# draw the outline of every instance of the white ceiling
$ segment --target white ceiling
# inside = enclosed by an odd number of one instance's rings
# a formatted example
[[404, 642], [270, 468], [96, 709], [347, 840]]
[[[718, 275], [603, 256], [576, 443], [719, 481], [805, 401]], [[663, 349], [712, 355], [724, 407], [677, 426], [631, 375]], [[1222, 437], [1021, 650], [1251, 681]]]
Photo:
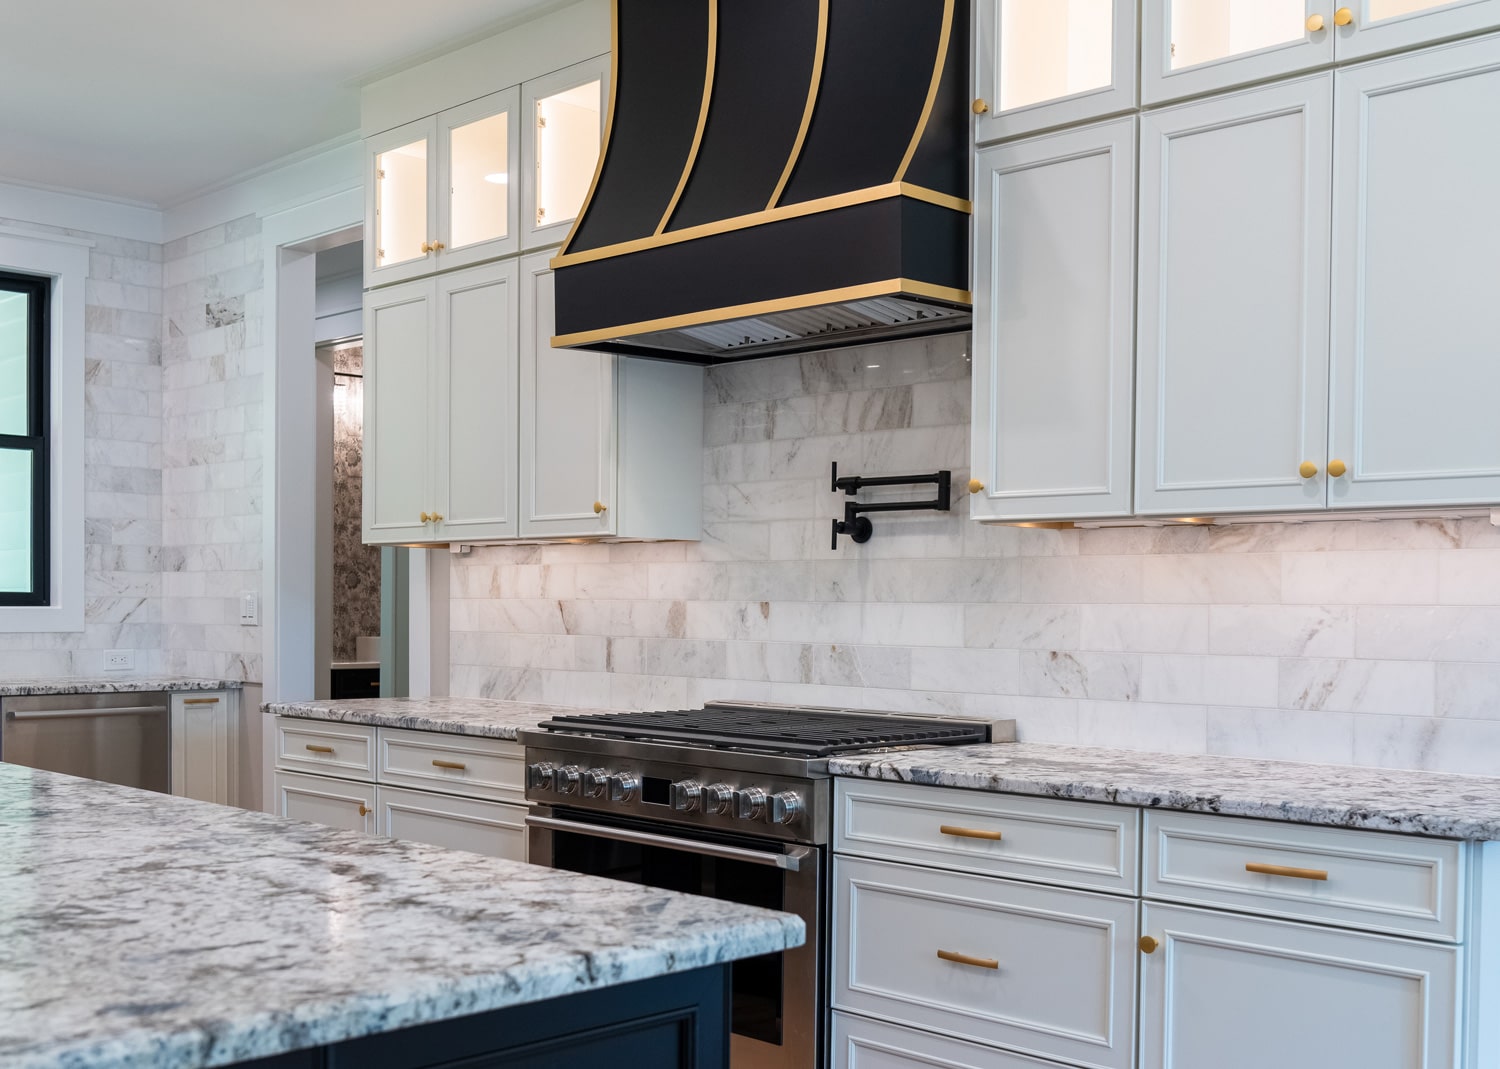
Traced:
[[552, 6], [548, 0], [181, 0], [45, 0], [29, 3], [5, 1], [0, 45], [0, 178], [164, 206], [276, 160], [359, 129], [359, 85], [501, 27], [526, 11]]

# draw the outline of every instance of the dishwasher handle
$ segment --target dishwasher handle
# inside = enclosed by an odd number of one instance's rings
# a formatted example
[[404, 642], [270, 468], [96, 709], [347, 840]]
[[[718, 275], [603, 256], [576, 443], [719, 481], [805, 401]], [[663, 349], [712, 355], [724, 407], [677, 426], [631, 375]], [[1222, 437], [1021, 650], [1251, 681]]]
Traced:
[[97, 708], [93, 709], [62, 709], [11, 711], [6, 713], [7, 718], [17, 721], [25, 721], [76, 718], [90, 718], [114, 716], [134, 716], [156, 714], [166, 714], [169, 709], [165, 706], [145, 705]]

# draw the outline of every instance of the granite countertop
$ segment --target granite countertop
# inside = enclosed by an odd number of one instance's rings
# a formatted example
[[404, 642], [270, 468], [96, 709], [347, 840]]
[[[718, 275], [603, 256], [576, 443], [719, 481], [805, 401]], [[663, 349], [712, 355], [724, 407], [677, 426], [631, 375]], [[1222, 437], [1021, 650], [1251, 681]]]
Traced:
[[219, 1065], [711, 965], [801, 945], [803, 923], [791, 915], [391, 839], [369, 837], [237, 809], [0, 764], [0, 1023], [0, 1063], [10, 1069], [98, 1066], [168, 1069]]
[[444, 697], [440, 698], [383, 698], [265, 703], [261, 707], [265, 713], [273, 715], [511, 740], [516, 740], [519, 731], [533, 728], [553, 716], [610, 711], [559, 707], [541, 704], [485, 699]]
[[43, 680], [0, 680], [0, 697], [176, 691], [214, 691], [242, 688], [244, 683], [237, 681], [172, 677], [120, 676], [116, 677], [51, 679]]
[[1500, 778], [1330, 765], [1305, 764], [1224, 757], [1149, 753], [1113, 749], [1019, 743], [945, 748], [833, 758], [829, 769], [836, 775], [1008, 793], [1473, 840], [1500, 840]]

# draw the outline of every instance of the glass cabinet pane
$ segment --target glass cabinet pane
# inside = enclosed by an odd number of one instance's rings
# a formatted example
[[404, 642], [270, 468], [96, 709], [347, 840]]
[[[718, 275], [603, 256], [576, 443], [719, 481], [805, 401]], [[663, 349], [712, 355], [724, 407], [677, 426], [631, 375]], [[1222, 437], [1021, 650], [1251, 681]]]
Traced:
[[593, 177], [601, 146], [601, 81], [595, 80], [537, 100], [535, 120], [535, 160], [537, 184], [535, 226], [540, 227], [569, 222], [579, 214]]
[[31, 510], [33, 497], [31, 484], [34, 454], [29, 450], [0, 449], [0, 593], [29, 593], [32, 589], [31, 533], [33, 521]]
[[1305, 0], [1171, 0], [1171, 69], [1176, 70], [1303, 39], [1307, 33]]
[[423, 257], [422, 246], [428, 241], [427, 182], [427, 141], [423, 139], [379, 154], [376, 163], [376, 268]]
[[28, 325], [30, 297], [28, 293], [0, 290], [0, 434], [27, 436], [30, 432], [28, 407], [29, 377]]
[[1113, 0], [1000, 0], [1000, 111], [1008, 110], [1108, 86], [1112, 80]]
[[1368, 0], [1367, 21], [1373, 22], [1402, 16], [1422, 11], [1454, 4], [1457, 0]]
[[450, 135], [450, 211], [449, 246], [456, 248], [505, 237], [508, 230], [508, 209], [511, 167], [508, 157], [509, 113], [501, 113], [453, 128]]

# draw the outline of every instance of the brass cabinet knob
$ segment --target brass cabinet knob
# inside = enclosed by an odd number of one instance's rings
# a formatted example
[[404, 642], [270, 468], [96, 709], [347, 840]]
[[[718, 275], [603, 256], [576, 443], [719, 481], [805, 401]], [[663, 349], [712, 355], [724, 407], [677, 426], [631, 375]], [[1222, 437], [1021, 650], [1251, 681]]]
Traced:
[[1148, 936], [1142, 936], [1139, 941], [1138, 946], [1141, 951], [1146, 954], [1154, 953], [1160, 945], [1158, 941], [1152, 937]]
[[984, 484], [976, 478], [971, 478], [968, 483], [968, 489], [971, 494], [976, 494], [980, 492], [984, 489]]
[[607, 510], [607, 506], [601, 502], [596, 500], [593, 504], [593, 510], [596, 515], [602, 514]]
[[372, 811], [361, 802], [358, 809], [359, 815], [363, 816], [367, 815]]
[[433, 251], [441, 251], [446, 247], [444, 243], [440, 241], [435, 241], [430, 244]]
[[982, 98], [976, 98], [972, 104], [972, 110], [975, 115], [983, 115], [989, 111], [989, 104]]
[[1334, 21], [1336, 26], [1347, 26], [1353, 23], [1354, 19], [1353, 13], [1351, 9], [1347, 7], [1342, 7], [1337, 9], [1334, 15]]
[[1319, 14], [1308, 15], [1305, 23], [1306, 29], [1310, 32], [1317, 32], [1324, 29], [1325, 23], [1323, 16]]
[[1345, 462], [1340, 459], [1333, 459], [1328, 463], [1327, 470], [1330, 477], [1337, 478], [1344, 476], [1348, 470]]
[[1318, 467], [1313, 461], [1303, 461], [1298, 469], [1300, 476], [1304, 479], [1310, 479], [1314, 477], [1318, 474]]
[[434, 513], [431, 516], [431, 522], [436, 523], [442, 522], [444, 518], [442, 514]]
[[434, 250], [432, 244], [427, 241], [423, 241], [420, 247], [420, 251], [425, 254], [429, 253]]
[[424, 511], [420, 513], [420, 519], [423, 524], [426, 524], [433, 521], [433, 517]]

